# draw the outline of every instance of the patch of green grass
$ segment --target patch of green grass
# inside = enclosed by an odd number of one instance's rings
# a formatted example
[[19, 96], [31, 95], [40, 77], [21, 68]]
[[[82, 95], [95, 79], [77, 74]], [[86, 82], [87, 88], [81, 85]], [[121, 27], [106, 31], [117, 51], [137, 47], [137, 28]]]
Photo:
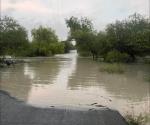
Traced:
[[144, 124], [148, 121], [148, 117], [146, 114], [145, 116], [140, 114], [141, 115], [137, 116], [129, 115], [125, 116], [125, 118], [129, 125], [146, 125]]
[[144, 61], [146, 64], [150, 64], [150, 59], [146, 58], [148, 59], [144, 59]]
[[150, 76], [146, 76], [144, 77], [145, 81], [146, 81], [150, 83]]
[[146, 81], [150, 82], [150, 77], [145, 79], [148, 80]]
[[107, 64], [101, 65], [100, 70], [102, 72], [112, 73], [116, 73], [120, 74], [124, 73], [124, 69], [123, 65], [118, 63], [114, 63], [110, 64], [109, 63]]

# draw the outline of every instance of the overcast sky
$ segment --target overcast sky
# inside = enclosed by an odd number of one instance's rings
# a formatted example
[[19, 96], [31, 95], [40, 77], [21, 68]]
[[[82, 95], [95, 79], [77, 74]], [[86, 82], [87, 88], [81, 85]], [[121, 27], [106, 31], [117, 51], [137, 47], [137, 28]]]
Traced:
[[20, 22], [20, 24], [27, 28], [29, 32], [29, 30], [40, 25], [44, 25], [52, 27], [56, 32], [60, 39], [65, 39], [67, 36], [68, 30], [65, 24], [65, 18], [69, 18], [71, 16], [76, 16], [78, 17], [85, 16], [93, 20], [94, 26], [97, 30], [103, 30], [107, 24], [113, 22], [117, 19], [123, 19], [136, 12], [137, 12], [146, 16], [150, 15], [149, 14], [149, 0], [1, 0], [1, 9], [2, 15], [12, 16], [13, 17]]

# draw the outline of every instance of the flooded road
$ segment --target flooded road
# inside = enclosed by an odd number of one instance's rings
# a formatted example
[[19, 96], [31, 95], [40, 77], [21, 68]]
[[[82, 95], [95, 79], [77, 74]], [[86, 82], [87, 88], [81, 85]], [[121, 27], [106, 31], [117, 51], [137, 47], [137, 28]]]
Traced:
[[142, 113], [146, 113], [150, 112], [150, 92], [150, 83], [145, 78], [150, 75], [150, 65], [142, 64], [124, 64], [125, 70], [124, 74], [111, 74], [104, 72], [100, 72], [100, 66], [104, 66], [104, 63], [97, 62], [93, 61], [89, 58], [84, 58], [78, 57], [76, 51], [72, 51], [71, 53], [67, 54], [63, 54], [48, 58], [28, 58], [28, 63], [20, 64], [7, 68], [0, 68], [0, 89], [8, 91], [11, 95], [16, 97], [24, 101], [29, 104], [36, 106], [43, 107], [47, 107], [59, 105], [70, 106], [92, 106], [94, 107], [93, 103], [100, 105], [107, 106], [111, 108], [119, 110], [121, 113], [125, 113], [129, 112], [137, 114]]

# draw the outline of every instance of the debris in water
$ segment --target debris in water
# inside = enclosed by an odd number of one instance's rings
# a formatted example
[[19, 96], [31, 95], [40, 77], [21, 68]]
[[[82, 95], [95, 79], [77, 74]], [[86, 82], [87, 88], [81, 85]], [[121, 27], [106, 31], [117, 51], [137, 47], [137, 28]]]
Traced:
[[95, 105], [99, 103], [93, 103], [90, 105]]
[[94, 105], [97, 107], [104, 107], [106, 106], [100, 105]]
[[52, 107], [56, 107], [54, 106], [49, 106]]

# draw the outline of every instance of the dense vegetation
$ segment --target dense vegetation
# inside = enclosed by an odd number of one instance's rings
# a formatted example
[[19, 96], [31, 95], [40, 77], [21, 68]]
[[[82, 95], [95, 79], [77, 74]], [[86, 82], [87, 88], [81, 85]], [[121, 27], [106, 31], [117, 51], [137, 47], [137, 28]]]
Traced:
[[27, 49], [29, 44], [28, 41], [27, 32], [24, 27], [23, 27], [17, 23], [14, 19], [8, 17], [4, 17], [4, 18], [0, 20], [0, 35], [1, 33], [0, 38], [0, 53], [1, 55], [6, 54], [11, 55], [20, 54], [18, 55], [25, 53], [26, 47]]
[[108, 64], [109, 63], [105, 64], [105, 63], [102, 65], [100, 65], [100, 72], [106, 72], [111, 74], [115, 73], [122, 74], [125, 72], [125, 69], [123, 64], [116, 63], [112, 63]]
[[6, 16], [0, 19], [0, 33], [1, 31], [0, 40], [0, 55], [4, 55], [23, 56], [48, 56], [53, 55], [59, 53], [69, 52], [69, 51], [72, 47], [70, 42], [68, 41], [64, 42], [60, 42], [58, 39], [57, 35], [55, 34], [54, 30], [48, 27], [38, 26], [40, 27], [36, 28], [31, 31], [32, 37], [32, 41], [29, 41], [26, 29], [20, 25], [17, 21], [10, 17], [6, 17]]
[[109, 24], [107, 26], [105, 30], [106, 31], [102, 31], [98, 32], [94, 30], [92, 22], [88, 19], [87, 18], [83, 18], [79, 19], [75, 17], [72, 17], [66, 20], [66, 23], [70, 30], [69, 37], [68, 39], [75, 39], [77, 43], [77, 48], [78, 52], [82, 55], [92, 55], [94, 60], [99, 58], [97, 57], [102, 57], [107, 62], [126, 62], [135, 61], [136, 57], [139, 56], [145, 56], [150, 54], [150, 24], [148, 19], [143, 17], [142, 15], [136, 13], [132, 15], [127, 19], [120, 21], [116, 21], [115, 23]]
[[109, 23], [104, 31], [97, 32], [93, 27], [92, 21], [87, 18], [80, 18], [72, 17], [66, 20], [67, 27], [69, 27], [70, 31], [67, 40], [60, 42], [58, 38], [53, 29], [47, 27], [39, 26], [38, 28], [32, 29], [31, 33], [32, 35], [32, 41], [29, 41], [26, 29], [20, 25], [17, 21], [10, 17], [2, 17], [0, 21], [0, 29], [1, 33], [0, 38], [0, 55], [28, 56], [48, 56], [53, 55], [59, 53], [67, 53], [70, 49], [74, 49], [74, 46], [68, 41], [75, 40], [76, 42], [76, 47], [80, 55], [87, 56], [92, 55], [95, 60], [99, 57], [103, 58], [107, 62], [126, 62], [135, 61], [137, 56], [145, 56], [150, 54], [150, 24], [148, 19], [139, 14], [135, 13], [127, 18], [127, 19], [110, 24]]
[[147, 113], [147, 115], [143, 115], [141, 114], [136, 116], [132, 114], [133, 115], [129, 115], [129, 114], [125, 116], [125, 118], [128, 123], [128, 125], [146, 125], [146, 122], [148, 125], [149, 121], [148, 123], [149, 120], [149, 117]]
[[64, 51], [64, 44], [58, 41], [58, 38], [55, 33], [51, 28], [47, 28], [40, 26], [39, 28], [35, 29], [34, 29], [31, 31], [33, 40], [32, 41], [30, 49], [30, 53], [29, 53], [30, 55], [28, 56], [48, 56], [53, 55], [59, 53], [63, 53]]

